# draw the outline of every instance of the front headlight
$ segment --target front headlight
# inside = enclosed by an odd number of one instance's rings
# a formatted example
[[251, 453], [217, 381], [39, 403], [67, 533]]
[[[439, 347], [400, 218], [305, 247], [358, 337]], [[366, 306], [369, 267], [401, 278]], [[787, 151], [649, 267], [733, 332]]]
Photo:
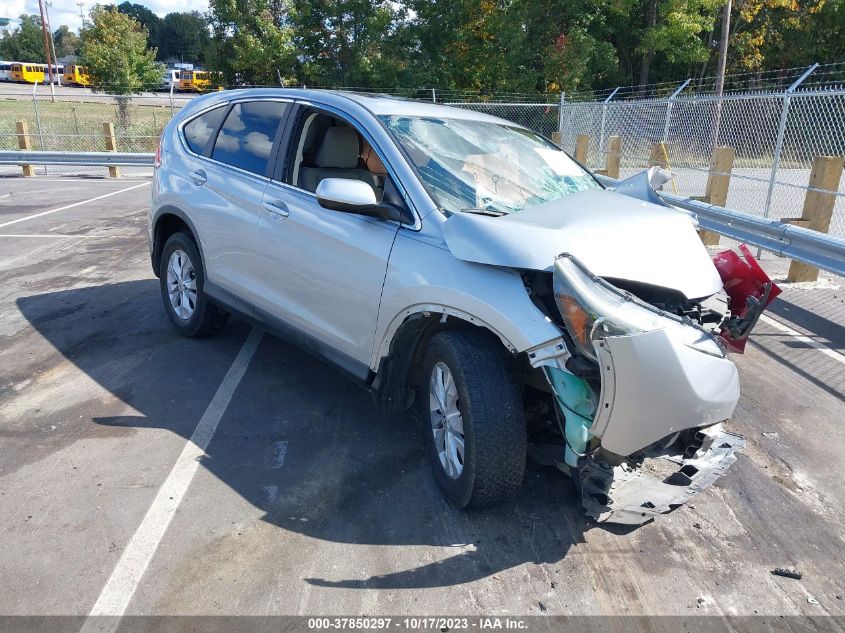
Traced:
[[619, 289], [589, 272], [579, 261], [569, 254], [562, 254], [555, 261], [553, 279], [555, 300], [567, 330], [582, 353], [595, 361], [596, 355], [593, 343], [606, 337], [630, 335], [661, 329], [670, 329], [679, 342], [705, 353], [724, 357], [724, 352], [712, 335], [696, 325], [689, 319], [670, 314], [643, 302], [633, 295]]

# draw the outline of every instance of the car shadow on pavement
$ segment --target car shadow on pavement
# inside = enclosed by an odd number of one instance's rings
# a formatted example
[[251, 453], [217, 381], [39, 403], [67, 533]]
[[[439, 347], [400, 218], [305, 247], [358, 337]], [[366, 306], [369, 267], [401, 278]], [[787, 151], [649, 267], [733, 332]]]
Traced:
[[[585, 517], [573, 482], [554, 469], [528, 464], [523, 485], [513, 500], [485, 511], [461, 512], [449, 507], [434, 483], [424, 454], [422, 428], [412, 415], [381, 416], [367, 393], [336, 371], [277, 338], [265, 334], [206, 451], [201, 465], [260, 511], [264, 521], [295, 534], [334, 543], [403, 547], [404, 556], [383, 555], [354, 575], [341, 565], [337, 577], [305, 577], [312, 585], [360, 588], [415, 588], [449, 586], [474, 581], [526, 563], [545, 564], [548, 575], [593, 524]], [[248, 324], [235, 320], [213, 338], [183, 339], [174, 332], [162, 311], [157, 281], [149, 279], [41, 294], [18, 299], [18, 307], [35, 329], [79, 369], [140, 415], [118, 416], [91, 400], [78, 422], [134, 432], [135, 428], [161, 428], [189, 438], [250, 329]]]

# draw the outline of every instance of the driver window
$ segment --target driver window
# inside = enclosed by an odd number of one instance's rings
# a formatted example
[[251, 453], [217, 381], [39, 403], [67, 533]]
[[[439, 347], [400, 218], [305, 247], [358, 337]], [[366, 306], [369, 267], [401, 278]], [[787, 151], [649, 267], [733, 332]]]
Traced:
[[301, 117], [293, 148], [294, 156], [286, 183], [313, 193], [324, 178], [346, 178], [359, 180], [369, 184], [374, 188], [378, 201], [384, 198], [387, 171], [375, 151], [357, 130], [344, 120], [319, 111], [310, 111]]

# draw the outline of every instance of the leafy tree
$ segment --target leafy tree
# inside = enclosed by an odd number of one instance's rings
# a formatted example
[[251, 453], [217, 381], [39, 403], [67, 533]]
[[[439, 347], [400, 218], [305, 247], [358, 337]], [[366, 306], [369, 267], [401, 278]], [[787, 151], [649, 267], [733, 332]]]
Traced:
[[164, 40], [163, 33], [163, 20], [146, 6], [125, 0], [116, 7], [118, 11], [132, 18], [148, 31], [149, 45], [153, 48], [157, 48], [161, 52]]
[[163, 66], [155, 61], [156, 50], [147, 48], [147, 32], [137, 21], [113, 8], [107, 9], [98, 5], [91, 10], [89, 27], [82, 31], [82, 52], [79, 62], [87, 68], [95, 91], [107, 92], [116, 95], [121, 125], [128, 126], [128, 105], [130, 96], [160, 83], [164, 70]]
[[54, 32], [53, 37], [56, 49], [56, 55], [60, 58], [72, 55], [79, 55], [81, 48], [81, 40], [67, 25], [62, 25]]
[[40, 17], [35, 15], [20, 15], [19, 23], [12, 32], [0, 38], [0, 55], [4, 59], [25, 62], [35, 62], [42, 63], [46, 62], [43, 36]]
[[284, 0], [210, 0], [210, 20], [214, 35], [209, 48], [208, 61], [211, 68], [222, 73], [227, 84], [278, 84], [277, 69], [285, 81], [294, 81], [296, 57], [294, 50], [287, 6]]
[[595, 79], [615, 73], [616, 54], [607, 40], [607, 31], [603, 16], [610, 0], [574, 0], [564, 5], [556, 0], [512, 0], [508, 2], [461, 0], [445, 3], [434, 0], [410, 0], [414, 16], [411, 28], [418, 41], [418, 67], [424, 68], [423, 75], [434, 85], [485, 92], [506, 90], [532, 92], [556, 91], [590, 84]]
[[664, 72], [668, 68], [674, 71], [669, 77], [659, 77], [670, 80], [678, 78], [678, 72], [690, 75], [690, 69], [694, 68], [707, 60], [710, 56], [709, 37], [713, 32], [717, 16], [724, 4], [724, 0], [647, 0], [645, 13], [646, 17], [645, 26], [639, 33], [639, 43], [637, 50], [642, 56], [638, 83], [646, 84], [653, 80], [651, 73], [652, 66], [656, 58], [660, 59]]
[[392, 53], [391, 39], [401, 18], [399, 6], [390, 0], [294, 0], [290, 22], [294, 30], [294, 44], [299, 53], [300, 71], [304, 82], [321, 85], [340, 85], [355, 86], [392, 85], [398, 76], [397, 59]]
[[196, 12], [189, 13], [171, 13], [165, 16], [161, 24], [161, 41], [159, 49], [159, 59], [167, 59], [172, 57], [184, 62], [202, 63], [209, 45], [210, 35], [208, 28], [208, 23], [200, 13]]

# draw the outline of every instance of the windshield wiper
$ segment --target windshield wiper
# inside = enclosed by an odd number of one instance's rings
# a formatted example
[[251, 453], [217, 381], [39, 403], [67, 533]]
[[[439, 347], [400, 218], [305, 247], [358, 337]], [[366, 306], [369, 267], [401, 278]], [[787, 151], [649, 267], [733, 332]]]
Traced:
[[465, 208], [460, 211], [464, 213], [469, 213], [490, 216], [495, 217], [499, 217], [507, 214], [507, 212], [497, 210], [478, 208]]

